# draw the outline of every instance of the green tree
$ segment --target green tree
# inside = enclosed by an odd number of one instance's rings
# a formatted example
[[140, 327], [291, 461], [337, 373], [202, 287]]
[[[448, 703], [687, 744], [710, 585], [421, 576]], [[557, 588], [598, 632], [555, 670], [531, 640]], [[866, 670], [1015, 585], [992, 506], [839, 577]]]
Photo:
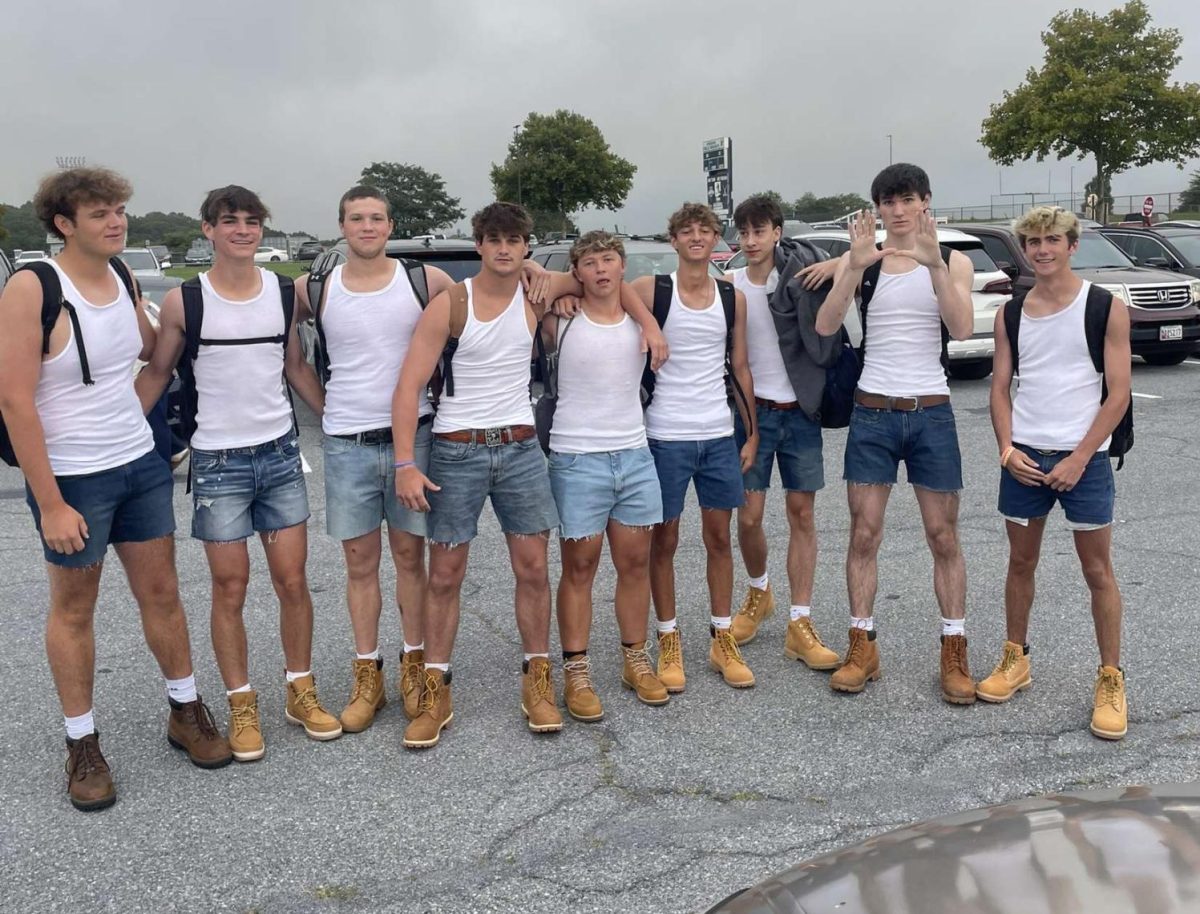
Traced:
[[496, 199], [520, 202], [533, 212], [562, 215], [563, 220], [555, 229], [565, 229], [571, 215], [589, 206], [601, 209], [616, 210], [623, 206], [631, 188], [636, 166], [613, 152], [597, 126], [590, 120], [577, 113], [561, 109], [548, 116], [530, 112], [519, 131], [510, 142], [504, 163], [491, 165], [490, 175]]
[[47, 250], [46, 231], [34, 213], [32, 200], [18, 206], [6, 205], [4, 222], [8, 235], [6, 246], [13, 250]]
[[1081, 9], [1057, 13], [1041, 37], [1046, 50], [1041, 70], [1029, 68], [1024, 83], [991, 106], [989, 116], [983, 120], [981, 141], [994, 161], [1005, 165], [1035, 157], [1040, 162], [1052, 153], [1059, 157], [1094, 155], [1098, 185], [1129, 168], [1166, 160], [1181, 165], [1200, 151], [1200, 85], [1167, 82], [1181, 58], [1177, 52], [1182, 39], [1178, 30], [1150, 28], [1150, 13], [1143, 0], [1132, 0], [1104, 17]]
[[1091, 214], [1093, 218], [1111, 212], [1114, 204], [1111, 188], [1111, 182], [1108, 176], [1104, 176], [1102, 184], [1099, 176], [1095, 176], [1085, 183], [1084, 194], [1084, 199], [1087, 200], [1092, 193], [1096, 194], [1098, 201], [1097, 205]]
[[361, 171], [361, 182], [380, 190], [388, 199], [391, 205], [394, 224], [393, 237], [409, 237], [433, 232], [448, 226], [464, 216], [465, 212], [460, 205], [460, 199], [452, 197], [446, 192], [444, 180], [440, 175], [415, 165], [392, 162], [373, 162]]
[[8, 233], [3, 224], [4, 215], [7, 208], [2, 204], [0, 204], [0, 242], [7, 237]]
[[797, 217], [810, 221], [821, 221], [834, 219], [869, 206], [869, 201], [855, 193], [846, 193], [820, 197], [808, 191], [792, 204], [792, 209]]
[[1200, 170], [1193, 173], [1191, 180], [1186, 190], [1180, 195], [1178, 209], [1184, 211], [1200, 211]]

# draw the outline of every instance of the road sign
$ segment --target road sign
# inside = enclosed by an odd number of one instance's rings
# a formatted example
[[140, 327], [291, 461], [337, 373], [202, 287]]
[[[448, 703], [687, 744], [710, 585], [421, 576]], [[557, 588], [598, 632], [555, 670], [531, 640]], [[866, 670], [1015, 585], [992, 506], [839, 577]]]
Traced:
[[703, 168], [706, 178], [708, 204], [721, 219], [728, 219], [732, 211], [732, 139], [727, 137], [704, 140], [702, 150]]
[[1148, 217], [1152, 215], [1154, 211], [1154, 200], [1153, 196], [1147, 196], [1144, 201], [1143, 204], [1142, 212], [1144, 216]]

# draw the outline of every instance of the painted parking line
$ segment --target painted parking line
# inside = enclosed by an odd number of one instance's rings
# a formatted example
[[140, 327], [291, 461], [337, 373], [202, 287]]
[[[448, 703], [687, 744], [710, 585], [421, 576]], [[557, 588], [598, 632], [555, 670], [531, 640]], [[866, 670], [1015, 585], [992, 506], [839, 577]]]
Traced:
[[1163, 399], [1163, 396], [1136, 392], [1132, 392], [1132, 396], [1145, 399]]
[[312, 472], [312, 468], [302, 453], [301, 454], [301, 459], [303, 472], [306, 474], [310, 474]]

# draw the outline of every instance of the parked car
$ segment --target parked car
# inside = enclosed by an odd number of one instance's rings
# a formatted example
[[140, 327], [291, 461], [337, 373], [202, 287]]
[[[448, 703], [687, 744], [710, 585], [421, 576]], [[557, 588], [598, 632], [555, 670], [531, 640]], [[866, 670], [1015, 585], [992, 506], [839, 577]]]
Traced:
[[718, 239], [711, 255], [712, 262], [718, 265], [722, 265], [732, 257], [735, 252], [731, 245], [722, 238]]
[[1200, 220], [1169, 220], [1154, 225], [1155, 229], [1168, 228], [1191, 228], [1200, 229]]
[[0, 249], [0, 291], [1, 293], [14, 269], [7, 256]]
[[[1200, 344], [1200, 281], [1176, 273], [1135, 265], [1121, 249], [1098, 230], [1086, 230], [1081, 233], [1078, 249], [1072, 259], [1072, 268], [1076, 274], [1107, 289], [1124, 300], [1130, 307], [1132, 352], [1151, 365], [1172, 365], [1182, 363]], [[1016, 290], [1028, 290], [1034, 283], [1032, 267], [1026, 259], [1010, 224], [971, 223], [957, 226], [979, 238], [992, 258], [1012, 279]]]
[[281, 262], [288, 260], [288, 253], [284, 250], [268, 246], [259, 246], [254, 256], [254, 263]]
[[150, 245], [149, 248], [157, 260], [160, 267], [164, 270], [168, 269], [172, 267], [170, 250], [164, 245]]
[[179, 278], [165, 276], [151, 248], [127, 248], [120, 255], [135, 277], [144, 297], [149, 300], [156, 306], [160, 306], [167, 291], [182, 284]]
[[296, 251], [294, 258], [297, 261], [313, 261], [321, 254], [325, 252], [324, 246], [319, 241], [305, 241], [300, 244]]
[[1138, 265], [1173, 271], [1200, 278], [1200, 229], [1157, 227], [1153, 229], [1114, 227], [1106, 227], [1100, 230], [1103, 235], [1116, 244]]
[[[625, 282], [629, 282], [641, 276], [672, 273], [678, 268], [679, 258], [673, 247], [668, 242], [629, 240], [623, 242], [626, 253]], [[570, 266], [569, 256], [571, 245], [563, 243], [542, 245], [531, 255], [531, 259], [552, 271], [567, 272]], [[720, 266], [710, 262], [710, 274], [715, 278], [723, 278], [724, 272]]]
[[200, 265], [212, 263], [213, 253], [212, 244], [205, 239], [196, 239], [185, 254], [184, 261], [186, 265]]
[[13, 261], [14, 266], [18, 267], [23, 264], [41, 260], [46, 260], [50, 259], [49, 255], [45, 252], [40, 250], [23, 250], [15, 253], [15, 257]]

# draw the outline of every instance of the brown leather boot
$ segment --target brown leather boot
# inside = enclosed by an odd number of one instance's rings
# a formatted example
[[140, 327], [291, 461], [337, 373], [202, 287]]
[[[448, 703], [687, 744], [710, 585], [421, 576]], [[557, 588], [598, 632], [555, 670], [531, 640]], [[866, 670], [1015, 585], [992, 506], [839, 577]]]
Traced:
[[387, 704], [381, 658], [363, 660], [355, 659], [353, 663], [354, 682], [351, 699], [340, 715], [340, 721], [344, 732], [353, 733], [361, 732], [371, 726], [377, 712]]
[[657, 664], [657, 676], [669, 693], [675, 694], [684, 692], [686, 682], [682, 654], [680, 633], [676, 630], [668, 633], [658, 635], [658, 642], [659, 654]]
[[550, 662], [547, 657], [534, 657], [526, 663], [522, 679], [521, 709], [526, 718], [530, 730], [537, 733], [561, 731], [563, 725], [563, 721], [555, 701]]
[[810, 617], [803, 616], [798, 619], [789, 621], [785, 635], [784, 653], [787, 658], [803, 662], [812, 670], [822, 671], [836, 669], [841, 661], [837, 653], [826, 647], [813, 626]]
[[602, 719], [604, 714], [602, 705], [590, 678], [590, 659], [585, 653], [564, 661], [564, 689], [563, 696], [564, 704], [572, 717], [580, 721], [591, 722]]
[[438, 743], [441, 731], [449, 726], [454, 717], [451, 696], [451, 672], [425, 667], [418, 715], [406, 727], [403, 738], [403, 744], [406, 748], [415, 749], [430, 748]]
[[81, 811], [93, 811], [109, 807], [115, 803], [116, 794], [109, 767], [100, 750], [97, 732], [92, 733], [75, 740], [67, 738], [68, 756], [65, 767], [68, 778], [67, 788], [70, 801], [75, 808]]
[[750, 585], [741, 607], [732, 620], [731, 631], [736, 642], [740, 646], [750, 642], [755, 637], [762, 622], [771, 616], [775, 608], [775, 600], [769, 583], [765, 589], [760, 589]]
[[668, 690], [655, 673], [649, 654], [650, 641], [647, 641], [639, 647], [622, 647], [624, 661], [621, 678], [623, 686], [634, 691], [641, 702], [651, 705], [665, 705], [669, 700]]
[[218, 729], [210, 711], [199, 696], [193, 702], [181, 703], [169, 699], [171, 710], [169, 715], [167, 737], [170, 745], [187, 753], [190, 761], [198, 767], [209, 769], [221, 768], [232, 762], [233, 756], [228, 740]]
[[425, 679], [424, 672], [424, 651], [420, 649], [401, 654], [401, 666], [397, 690], [401, 693], [404, 713], [410, 720], [414, 720], [420, 712], [421, 695]]
[[967, 654], [967, 640], [965, 635], [943, 635], [941, 639], [941, 683], [943, 699], [949, 703], [964, 705], [973, 704], [976, 699], [976, 686], [969, 673]]
[[830, 681], [832, 689], [843, 692], [856, 693], [863, 691], [867, 682], [877, 680], [881, 677], [879, 656], [876, 641], [876, 632], [852, 627], [849, 631], [849, 644], [844, 662], [833, 674]]
[[1100, 666], [1094, 692], [1094, 708], [1090, 727], [1093, 734], [1101, 738], [1113, 740], [1126, 736], [1128, 723], [1124, 675], [1120, 667]]
[[1002, 658], [990, 675], [976, 685], [976, 697], [987, 702], [1000, 703], [1009, 700], [1017, 691], [1029, 688], [1032, 682], [1028, 645], [1005, 641]]

